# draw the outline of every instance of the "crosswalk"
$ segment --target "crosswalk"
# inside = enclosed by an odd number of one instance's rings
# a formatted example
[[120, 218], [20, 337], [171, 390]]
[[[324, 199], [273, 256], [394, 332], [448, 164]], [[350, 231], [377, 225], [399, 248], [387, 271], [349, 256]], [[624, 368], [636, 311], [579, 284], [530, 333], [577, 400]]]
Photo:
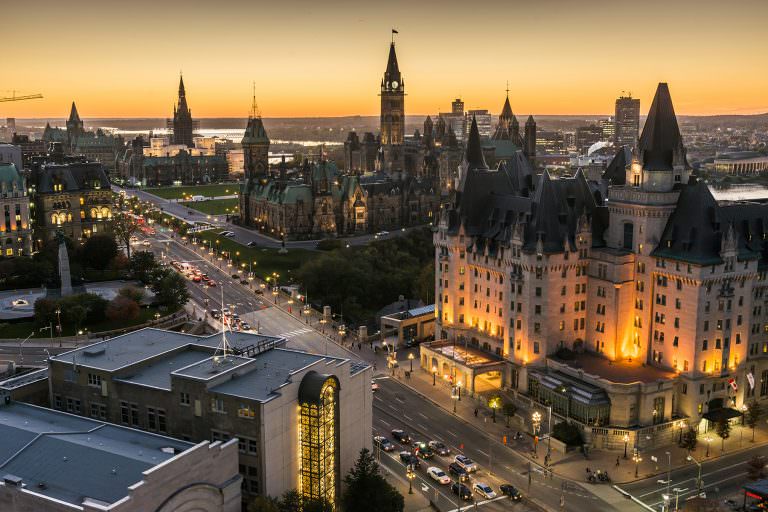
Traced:
[[288, 339], [304, 334], [315, 331], [314, 329], [307, 327], [298, 329], [279, 334], [276, 336]]

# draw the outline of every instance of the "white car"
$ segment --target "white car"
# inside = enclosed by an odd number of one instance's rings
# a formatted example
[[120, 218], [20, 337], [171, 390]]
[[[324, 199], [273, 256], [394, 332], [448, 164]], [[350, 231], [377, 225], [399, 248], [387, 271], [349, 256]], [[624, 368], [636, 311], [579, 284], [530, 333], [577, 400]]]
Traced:
[[451, 478], [442, 470], [436, 467], [429, 467], [427, 470], [427, 474], [434, 480], [438, 482], [442, 485], [446, 485], [451, 483]]
[[373, 380], [371, 380], [371, 384], [372, 392], [376, 392], [379, 388], [379, 384], [377, 383]]
[[477, 472], [478, 468], [477, 464], [469, 458], [463, 455], [455, 455], [454, 461], [468, 473], [473, 472]]
[[492, 499], [497, 497], [497, 495], [490, 486], [482, 482], [478, 482], [473, 485], [473, 491], [479, 494], [487, 499]]

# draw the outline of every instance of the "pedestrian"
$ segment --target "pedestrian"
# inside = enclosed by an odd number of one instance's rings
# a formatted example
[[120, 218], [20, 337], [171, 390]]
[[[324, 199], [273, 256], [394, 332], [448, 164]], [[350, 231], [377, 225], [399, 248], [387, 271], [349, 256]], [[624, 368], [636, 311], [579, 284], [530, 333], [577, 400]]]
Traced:
[[362, 343], [358, 342], [358, 350], [361, 351], [361, 344]]
[[478, 410], [476, 407], [474, 410], [474, 416], [477, 417], [478, 415]]
[[617, 455], [616, 462], [616, 467], [619, 467], [620, 465], [620, 461], [618, 456]]

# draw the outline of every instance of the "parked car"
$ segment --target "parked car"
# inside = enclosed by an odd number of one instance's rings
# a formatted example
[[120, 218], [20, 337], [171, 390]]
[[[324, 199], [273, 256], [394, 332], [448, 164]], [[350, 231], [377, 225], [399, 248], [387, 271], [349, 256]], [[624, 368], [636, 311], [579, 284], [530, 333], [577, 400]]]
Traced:
[[454, 458], [455, 463], [456, 463], [463, 468], [468, 472], [474, 472], [478, 470], [477, 464], [469, 458], [463, 455], [456, 455]]
[[374, 445], [380, 447], [383, 451], [388, 452], [393, 451], [395, 448], [394, 444], [385, 437], [383, 436], [375, 436], [373, 439]]
[[233, 280], [237, 280], [241, 277], [237, 274], [232, 274], [231, 276]]
[[393, 438], [402, 444], [410, 444], [411, 440], [410, 436], [401, 429], [395, 429], [391, 431], [391, 433]]
[[373, 380], [371, 380], [371, 384], [372, 392], [376, 392], [379, 388], [379, 384], [377, 383]]
[[221, 313], [216, 309], [214, 309], [210, 311], [211, 317], [217, 320], [221, 318]]
[[244, 330], [251, 330], [251, 328], [250, 324], [246, 322], [242, 322], [241, 324], [241, 328]]
[[514, 501], [519, 501], [523, 498], [520, 492], [517, 488], [510, 484], [502, 484], [499, 488], [501, 493], [506, 496], [510, 497]]
[[450, 450], [444, 443], [437, 441], [433, 441], [428, 442], [429, 447], [436, 453], [441, 456], [446, 456], [450, 454]]
[[446, 485], [451, 483], [451, 478], [442, 470], [436, 467], [429, 467], [427, 470], [427, 474], [434, 480], [438, 482], [442, 485]]
[[248, 280], [244, 279], [243, 278], [240, 282], [241, 285], [243, 285], [247, 286], [249, 284]]
[[480, 482], [476, 482], [473, 486], [473, 490], [479, 494], [487, 499], [492, 499], [497, 497], [497, 495], [490, 486], [484, 483]]
[[455, 462], [454, 462], [449, 464], [448, 469], [450, 474], [456, 476], [459, 481], [469, 481], [469, 475], [467, 471]]
[[459, 496], [462, 500], [469, 501], [473, 499], [471, 490], [465, 485], [459, 482], [454, 482], [451, 487], [453, 493]]
[[411, 465], [415, 468], [420, 468], [420, 463], [419, 459], [408, 451], [401, 451], [399, 455], [401, 462], [406, 465]]
[[252, 241], [245, 244], [249, 247], [255, 247], [257, 246], [257, 242], [253, 241]]
[[254, 293], [258, 295], [263, 295], [264, 292], [260, 289], [256, 288], [258, 289], [255, 289]]

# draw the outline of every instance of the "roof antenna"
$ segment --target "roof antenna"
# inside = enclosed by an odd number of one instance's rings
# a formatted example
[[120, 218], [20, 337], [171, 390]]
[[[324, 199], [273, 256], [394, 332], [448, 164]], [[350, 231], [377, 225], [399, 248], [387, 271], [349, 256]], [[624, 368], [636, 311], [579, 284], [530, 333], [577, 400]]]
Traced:
[[222, 317], [221, 340], [215, 351], [213, 358], [213, 363], [216, 365], [226, 361], [229, 346], [226, 336], [227, 316], [223, 313], [224, 307], [223, 285], [221, 288], [221, 305]]
[[507, 79], [506, 86], [506, 96], [508, 99], [509, 93], [509, 82]]

